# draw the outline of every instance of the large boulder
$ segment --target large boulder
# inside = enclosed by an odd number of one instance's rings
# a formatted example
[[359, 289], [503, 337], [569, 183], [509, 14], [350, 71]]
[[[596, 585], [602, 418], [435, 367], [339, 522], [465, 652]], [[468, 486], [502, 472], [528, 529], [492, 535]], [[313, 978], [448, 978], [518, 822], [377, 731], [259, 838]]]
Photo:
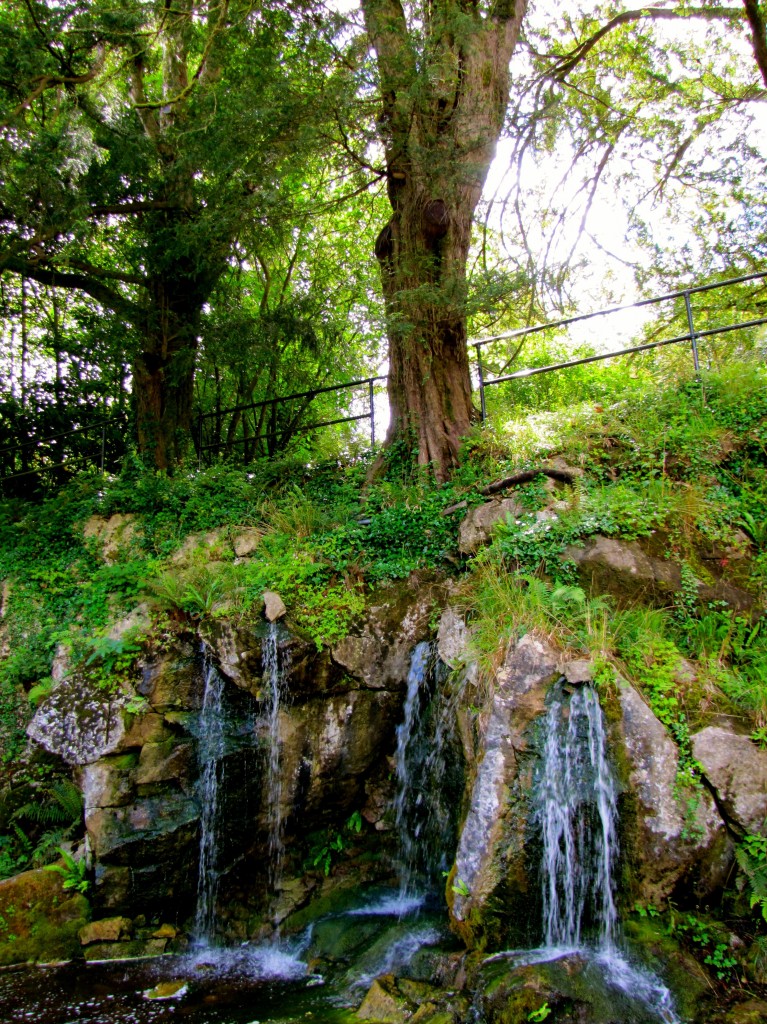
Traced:
[[544, 701], [548, 688], [559, 676], [559, 655], [548, 643], [529, 634], [510, 650], [494, 681], [492, 697], [481, 723], [481, 735], [467, 813], [461, 832], [448, 894], [452, 926], [470, 947], [502, 944], [514, 931], [519, 939], [530, 938], [529, 930], [533, 923], [530, 906], [533, 884], [529, 870], [526, 837], [533, 769], [538, 754], [531, 725], [545, 712]]
[[420, 642], [427, 639], [435, 602], [440, 600], [441, 595], [435, 586], [420, 586], [415, 592], [409, 580], [381, 591], [379, 600], [370, 607], [360, 628], [335, 645], [331, 652], [333, 662], [368, 688], [398, 690], [403, 688], [408, 675], [412, 650]]
[[138, 552], [140, 545], [139, 527], [134, 514], [115, 514], [107, 519], [97, 516], [90, 517], [85, 523], [83, 529], [83, 537], [86, 543], [92, 544], [107, 564], [114, 564], [121, 558]]
[[731, 729], [718, 726], [708, 726], [691, 737], [694, 756], [703, 768], [707, 780], [713, 788], [720, 809], [730, 823], [739, 831], [744, 833], [767, 834], [767, 751], [761, 749], [746, 736], [737, 734]]
[[130, 698], [128, 693], [107, 694], [93, 687], [88, 680], [76, 675], [62, 680], [37, 710], [27, 728], [28, 736], [50, 753], [60, 756], [69, 765], [81, 765], [96, 762], [100, 757], [122, 750], [131, 717], [126, 712]]
[[628, 790], [622, 801], [625, 854], [632, 864], [631, 875], [636, 898], [643, 903], [662, 905], [683, 886], [702, 898], [724, 883], [732, 858], [732, 847], [723, 821], [710, 794], [701, 784], [681, 786], [679, 776], [679, 750], [671, 737], [635, 688], [624, 682], [619, 695], [621, 716], [619, 742], [625, 754]]
[[43, 869], [36, 869], [19, 874], [0, 883], [0, 966], [29, 961], [51, 961], [74, 958], [80, 954], [78, 932], [88, 922], [90, 915], [88, 900], [81, 894], [63, 889], [61, 874]]
[[682, 588], [680, 567], [676, 562], [648, 555], [638, 541], [626, 541], [599, 535], [587, 539], [583, 545], [571, 545], [563, 552], [563, 559], [577, 564], [581, 582], [596, 594], [611, 594], [624, 604], [646, 601], [667, 604]]
[[523, 514], [527, 511], [516, 498], [509, 497], [494, 499], [470, 510], [459, 527], [459, 551], [465, 555], [474, 555], [477, 550], [491, 539], [493, 529], [498, 522], [505, 521], [507, 517], [515, 518]]
[[[562, 559], [576, 564], [581, 584], [593, 594], [610, 594], [622, 605], [633, 605], [644, 602], [664, 606], [670, 603], [683, 589], [680, 563], [653, 554], [651, 542], [629, 541], [598, 535], [589, 538], [581, 545], [569, 545], [563, 553]], [[754, 596], [724, 579], [709, 582], [697, 581], [697, 597], [702, 602], [723, 601], [736, 610], [749, 611], [756, 604]]]

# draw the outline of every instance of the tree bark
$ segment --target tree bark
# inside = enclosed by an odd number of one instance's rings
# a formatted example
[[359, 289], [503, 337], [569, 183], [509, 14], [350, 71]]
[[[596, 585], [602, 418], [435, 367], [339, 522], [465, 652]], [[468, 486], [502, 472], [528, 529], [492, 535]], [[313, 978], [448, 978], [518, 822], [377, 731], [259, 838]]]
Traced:
[[200, 316], [206, 296], [188, 280], [171, 281], [156, 278], [150, 283], [148, 309], [143, 323], [141, 346], [133, 363], [133, 390], [139, 451], [152, 457], [156, 469], [167, 470], [180, 462], [188, 445], [190, 435], [194, 393], [193, 389]]
[[409, 27], [400, 0], [361, 0], [366, 28], [376, 53], [381, 95], [380, 132], [385, 146], [388, 193], [393, 214], [376, 243], [386, 309], [390, 367], [388, 384], [391, 418], [386, 444], [402, 441], [417, 446], [419, 464], [431, 464], [437, 479], [445, 480], [458, 463], [461, 440], [477, 417], [472, 401], [466, 333], [467, 264], [473, 217], [503, 124], [509, 95], [509, 65], [526, 7], [526, 0], [497, 3], [484, 15], [469, 0], [455, 0], [423, 10], [423, 43]]
[[751, 40], [756, 62], [766, 87], [767, 85], [767, 32], [765, 22], [765, 16], [758, 0], [744, 0], [744, 6], [751, 34]]

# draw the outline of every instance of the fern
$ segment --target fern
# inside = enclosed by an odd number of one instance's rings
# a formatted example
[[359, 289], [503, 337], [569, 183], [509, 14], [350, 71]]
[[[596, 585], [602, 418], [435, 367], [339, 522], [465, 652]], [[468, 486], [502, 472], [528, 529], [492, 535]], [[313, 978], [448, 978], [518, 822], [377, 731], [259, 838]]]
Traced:
[[17, 809], [14, 815], [15, 819], [26, 819], [37, 824], [48, 825], [72, 825], [81, 820], [83, 807], [82, 796], [79, 790], [71, 781], [64, 779], [41, 792], [42, 799], [27, 802]]
[[63, 813], [67, 816], [66, 820], [73, 823], [77, 822], [81, 819], [83, 812], [83, 797], [81, 791], [74, 783], [67, 779], [63, 779], [50, 787], [50, 792], [53, 799], [59, 806]]
[[737, 861], [747, 880], [749, 888], [749, 900], [751, 908], [759, 908], [763, 918], [767, 923], [767, 837], [750, 834], [745, 837], [740, 845], [736, 850]]
[[57, 857], [60, 844], [68, 839], [72, 831], [72, 826], [65, 828], [53, 829], [45, 832], [38, 841], [32, 854], [32, 863], [34, 867], [40, 867], [48, 864]]

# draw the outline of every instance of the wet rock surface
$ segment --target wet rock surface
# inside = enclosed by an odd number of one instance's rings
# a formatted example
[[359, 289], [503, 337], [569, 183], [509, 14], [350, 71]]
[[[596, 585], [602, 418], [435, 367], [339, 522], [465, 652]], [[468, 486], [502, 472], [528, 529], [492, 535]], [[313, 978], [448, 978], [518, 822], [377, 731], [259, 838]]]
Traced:
[[468, 802], [468, 811], [461, 831], [449, 899], [452, 924], [468, 946], [499, 945], [514, 932], [519, 940], [535, 920], [530, 911], [532, 890], [536, 883], [531, 878], [526, 836], [532, 775], [536, 753], [530, 726], [544, 711], [544, 700], [549, 686], [560, 675], [558, 653], [546, 643], [529, 635], [510, 650], [495, 679], [489, 707], [482, 715], [479, 750], [471, 754], [476, 767]]

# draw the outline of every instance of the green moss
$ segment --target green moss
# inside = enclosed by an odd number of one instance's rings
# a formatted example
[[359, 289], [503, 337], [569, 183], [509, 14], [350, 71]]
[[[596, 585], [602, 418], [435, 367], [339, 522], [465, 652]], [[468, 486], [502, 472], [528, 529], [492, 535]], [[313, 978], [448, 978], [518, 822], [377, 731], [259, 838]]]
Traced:
[[40, 869], [26, 872], [0, 883], [0, 965], [28, 962], [45, 962], [73, 959], [81, 954], [78, 932], [90, 919], [89, 901], [81, 894], [71, 895], [63, 890], [58, 876]]

